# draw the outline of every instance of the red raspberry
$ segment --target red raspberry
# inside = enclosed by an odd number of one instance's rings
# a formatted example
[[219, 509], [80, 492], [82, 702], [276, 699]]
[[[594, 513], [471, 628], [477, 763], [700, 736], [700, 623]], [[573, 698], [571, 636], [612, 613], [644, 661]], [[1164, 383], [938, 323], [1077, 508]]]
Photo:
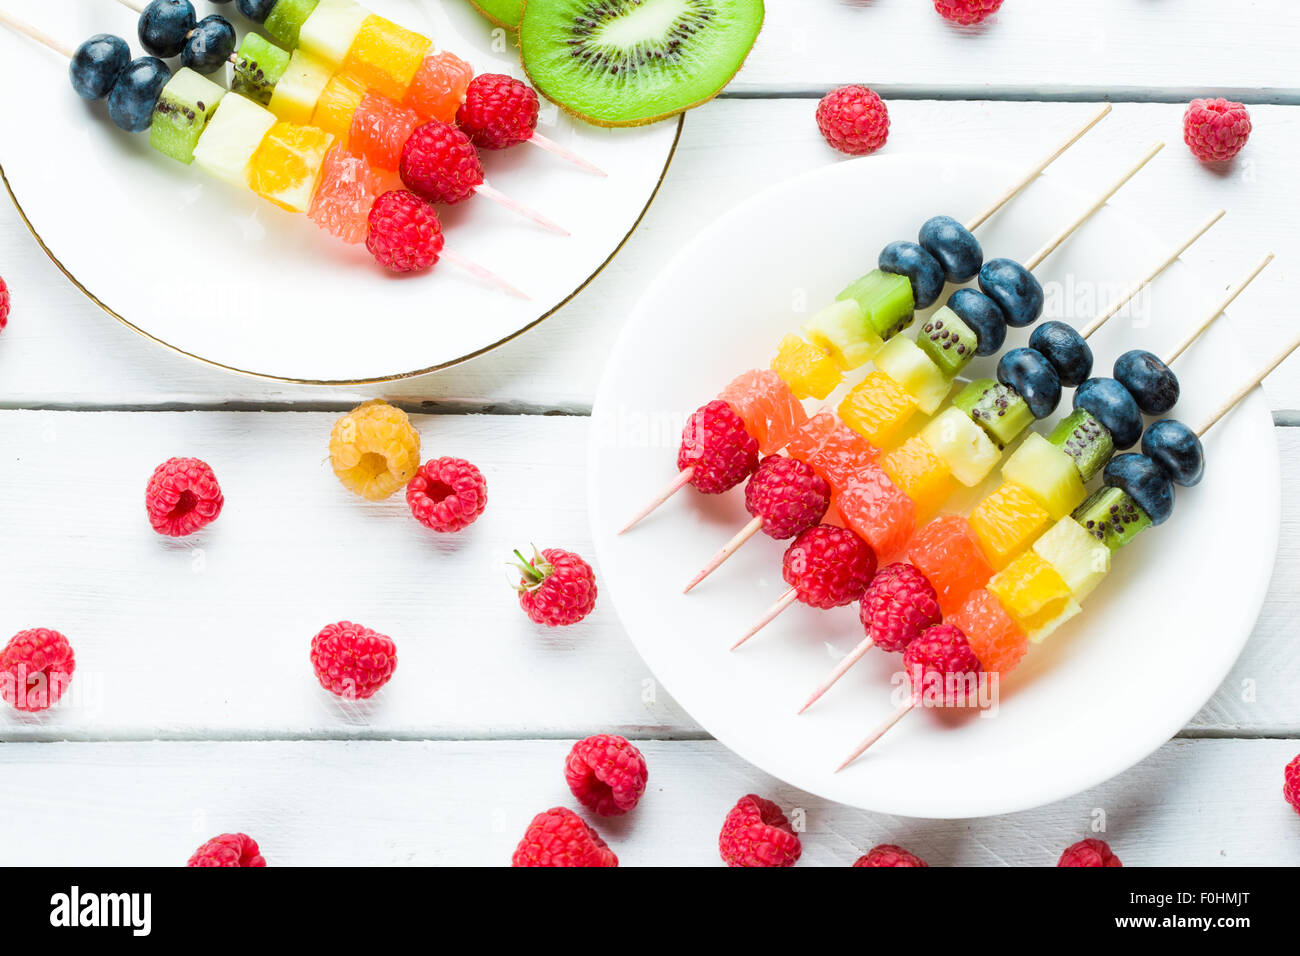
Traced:
[[597, 595], [597, 586], [592, 568], [579, 555], [560, 549], [548, 549], [538, 552], [534, 547], [534, 557], [530, 560], [524, 559], [518, 550], [514, 552], [523, 575], [517, 588], [520, 605], [534, 622], [549, 627], [570, 625], [579, 622], [593, 610]]
[[220, 835], [209, 840], [197, 849], [187, 863], [187, 867], [265, 867], [266, 863], [255, 840], [243, 833]]
[[758, 465], [758, 442], [746, 431], [743, 419], [724, 400], [714, 400], [701, 407], [689, 417], [684, 428], [677, 460], [678, 471], [694, 468], [690, 481], [703, 494], [718, 494], [728, 491], [754, 472]]
[[586, 807], [601, 816], [620, 816], [635, 807], [646, 788], [648, 776], [646, 763], [640, 751], [622, 736], [601, 734], [576, 742], [566, 760], [564, 771], [566, 781], [572, 793]]
[[1288, 803], [1300, 814], [1300, 756], [1298, 756], [1284, 769], [1284, 777], [1283, 794]]
[[852, 155], [866, 155], [878, 149], [887, 141], [889, 121], [887, 106], [875, 92], [862, 85], [851, 85], [834, 89], [821, 99], [816, 111], [816, 122], [827, 143], [837, 150]]
[[3, 278], [0, 278], [0, 331], [6, 327], [10, 312], [11, 298], [9, 290]]
[[403, 149], [400, 167], [401, 179], [408, 189], [430, 202], [454, 204], [469, 198], [484, 181], [484, 172], [477, 153], [466, 134], [450, 124], [434, 120], [417, 128], [408, 139]]
[[556, 807], [537, 815], [530, 823], [512, 856], [512, 867], [617, 867], [618, 858], [593, 829], [574, 812], [566, 808]]
[[350, 700], [369, 698], [389, 681], [397, 665], [396, 646], [391, 639], [364, 626], [345, 621], [325, 626], [312, 640], [310, 656], [316, 675], [322, 687], [339, 697]]
[[393, 190], [383, 194], [376, 199], [368, 215], [367, 249], [381, 265], [395, 272], [404, 273], [428, 269], [437, 262], [444, 244], [440, 221], [433, 207], [414, 194], [404, 190]]
[[940, 624], [929, 628], [909, 644], [904, 654], [904, 665], [915, 694], [924, 694], [928, 697], [940, 692], [942, 706], [962, 706], [974, 702], [982, 667], [963, 632], [952, 625]]
[[537, 123], [539, 108], [538, 95], [526, 84], [511, 77], [499, 74], [481, 74], [471, 81], [466, 91], [466, 96], [456, 115], [456, 123], [477, 147], [489, 149], [503, 149], [532, 138]]
[[1194, 155], [1201, 161], [1215, 162], [1228, 160], [1237, 154], [1246, 143], [1252, 128], [1248, 111], [1243, 104], [1222, 99], [1198, 99], [1191, 101], [1184, 115], [1183, 123], [1184, 139]]
[[864, 592], [860, 607], [860, 620], [868, 636], [872, 638], [875, 646], [887, 652], [903, 651], [926, 629], [943, 621], [935, 591], [923, 574], [908, 563], [901, 562], [889, 565], [879, 571]]
[[821, 521], [829, 505], [830, 487], [807, 463], [786, 456], [774, 455], [763, 459], [745, 488], [745, 504], [750, 515], [762, 519], [762, 531], [778, 540], [790, 538]]
[[1122, 867], [1121, 861], [1114, 854], [1106, 842], [1093, 838], [1087, 838], [1072, 845], [1065, 850], [1058, 861], [1057, 867]]
[[154, 530], [160, 534], [175, 537], [183, 537], [199, 530], [218, 518], [224, 503], [222, 491], [211, 467], [201, 460], [193, 458], [171, 458], [157, 467], [148, 482], [145, 501], [150, 522]]
[[21, 712], [41, 712], [57, 703], [65, 691], [75, 670], [75, 655], [66, 637], [57, 631], [43, 628], [23, 630], [15, 635], [0, 652], [0, 698]]
[[484, 512], [487, 502], [487, 487], [484, 477], [477, 467], [463, 459], [444, 457], [426, 462], [407, 485], [406, 500], [413, 516], [423, 525], [437, 532], [447, 533], [460, 531], [474, 522]]
[[935, 9], [946, 20], [964, 25], [971, 25], [981, 22], [999, 9], [1005, 0], [934, 0]]
[[719, 838], [720, 855], [729, 867], [790, 867], [798, 860], [801, 853], [801, 843], [784, 814], [775, 803], [750, 793], [741, 798], [726, 817]]
[[866, 854], [858, 858], [851, 866], [855, 867], [928, 867], [927, 863], [908, 851], [896, 845], [882, 844], [873, 848]]
[[783, 560], [783, 579], [796, 590], [799, 601], [816, 608], [827, 609], [848, 604], [859, 599], [875, 574], [876, 557], [869, 545], [850, 529], [827, 524], [819, 524], [800, 533], [786, 550]]

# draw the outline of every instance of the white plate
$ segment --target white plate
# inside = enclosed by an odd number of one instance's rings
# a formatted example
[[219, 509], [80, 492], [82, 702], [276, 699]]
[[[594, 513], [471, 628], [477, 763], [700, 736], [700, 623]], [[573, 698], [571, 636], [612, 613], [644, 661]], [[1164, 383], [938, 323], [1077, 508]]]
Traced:
[[[1270, 414], [1258, 391], [1207, 436], [1208, 475], [1198, 487], [1179, 490], [1174, 516], [1117, 555], [1111, 573], [1077, 617], [1031, 653], [1003, 684], [997, 716], [915, 711], [857, 763], [837, 775], [832, 769], [892, 708], [897, 656], [873, 651], [808, 714], [795, 716], [797, 706], [862, 634], [854, 606], [823, 613], [797, 604], [736, 653], [727, 647], [785, 589], [779, 570], [784, 544], [759, 536], [689, 597], [680, 592], [692, 572], [746, 519], [741, 490], [710, 498], [687, 489], [626, 536], [615, 530], [672, 475], [682, 421], [744, 368], [766, 366], [779, 338], [874, 263], [879, 249], [893, 238], [910, 238], [932, 214], [971, 215], [1019, 172], [966, 158], [959, 165], [931, 156], [891, 155], [841, 163], [775, 186], [718, 220], [680, 253], [641, 301], [618, 343], [598, 394], [589, 467], [590, 512], [604, 588], [648, 665], [680, 704], [712, 734], [747, 760], [788, 783], [829, 799], [881, 812], [928, 817], [964, 817], [1002, 813], [1044, 804], [1096, 785], [1148, 755], [1179, 730], [1221, 684], [1252, 630], [1270, 576], [1279, 530], [1279, 468]], [[1190, 209], [1187, 223], [1162, 224], [1163, 242], [1108, 205], [1038, 270], [1048, 292], [1047, 316], [1084, 320], [1095, 312], [1080, 296], [1099, 282], [1113, 290], [1130, 284], [1202, 215]], [[1092, 339], [1099, 375], [1128, 347], [1168, 348], [1237, 276], [1198, 276], [1179, 263], [1156, 282], [1145, 318], [1116, 318]], [[1088, 198], [1047, 175], [979, 231], [987, 254], [1024, 258], [1086, 205]], [[1219, 321], [1177, 366], [1184, 392], [1176, 416], [1196, 424], [1250, 372], [1230, 330], [1231, 318]], [[979, 359], [971, 376], [991, 374], [995, 359]], [[1022, 344], [1028, 330], [1020, 330], [1007, 345]]]
[[[71, 90], [64, 58], [0, 27], [0, 109], [10, 133], [0, 140], [0, 165], [16, 205], [50, 255], [88, 296], [137, 331], [190, 356], [237, 371], [286, 380], [334, 383], [391, 379], [443, 367], [494, 347], [549, 315], [586, 284], [617, 251], [650, 203], [671, 158], [681, 123], [667, 122], [636, 130], [602, 130], [569, 120], [545, 103], [539, 129], [607, 170], [607, 179], [588, 174], [528, 144], [484, 156], [490, 184], [558, 220], [573, 236], [556, 236], [480, 197], [441, 212], [450, 249], [505, 277], [531, 297], [526, 302], [495, 291], [444, 262], [427, 275], [398, 278], [382, 271], [362, 246], [345, 246], [309, 222], [151, 151], [146, 134], [131, 135], [114, 128], [102, 103], [86, 103]], [[483, 72], [521, 73], [517, 50], [467, 5], [397, 0], [367, 0], [373, 10], [429, 35]], [[60, 5], [40, 0], [11, 0], [5, 8], [74, 47], [95, 32], [119, 33], [140, 53], [133, 12], [112, 0]], [[230, 7], [220, 7], [242, 33], [249, 25]]]

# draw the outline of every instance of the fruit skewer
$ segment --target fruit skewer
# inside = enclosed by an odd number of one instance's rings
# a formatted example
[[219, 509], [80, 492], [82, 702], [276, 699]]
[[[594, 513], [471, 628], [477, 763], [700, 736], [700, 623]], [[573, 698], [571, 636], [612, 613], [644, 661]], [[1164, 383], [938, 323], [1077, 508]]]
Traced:
[[[129, 48], [123, 39], [99, 34], [75, 50], [0, 9], [0, 23], [70, 59], [73, 88], [86, 99], [109, 98], [109, 115], [119, 127], [131, 133], [151, 129], [151, 144], [174, 157], [183, 146], [186, 162], [195, 162], [202, 150], [205, 160], [197, 164], [222, 179], [251, 190], [288, 211], [303, 212], [320, 196], [320, 169], [330, 154], [333, 138], [321, 131], [260, 118], [261, 108], [237, 95], [229, 94], [186, 67], [173, 78], [164, 64], [150, 56], [131, 61]], [[427, 268], [442, 259], [509, 294], [527, 299], [525, 294], [490, 270], [444, 248], [440, 225], [432, 207], [410, 195], [420, 205], [412, 207], [410, 228], [421, 233], [420, 261], [406, 264], [404, 271]], [[289, 181], [284, 176], [294, 169], [302, 173]], [[400, 192], [385, 195], [400, 198]]]
[[[823, 352], [847, 365], [854, 361], [863, 364], [871, 358], [871, 343], [854, 341], [862, 338], [868, 318], [853, 298], [842, 294], [842, 298], [814, 317], [814, 324], [820, 318], [819, 334], [823, 341]], [[964, 226], [948, 217], [936, 217], [927, 223], [941, 225], [950, 237], [960, 237], [963, 231], [975, 248], [976, 255], [982, 257], [972, 233], [1041, 174], [1050, 165], [1106, 116], [1112, 108], [1107, 103], [1036, 162], [991, 203]], [[619, 530], [619, 535], [627, 532], [689, 483], [705, 494], [722, 493], [737, 485], [757, 464], [727, 483], [717, 480], [706, 482], [707, 490], [699, 481], [699, 463], [708, 451], [708, 431], [699, 429], [694, 447], [683, 446], [679, 453], [678, 474]], [[743, 391], [766, 401], [749, 401], [750, 406], [776, 403], [783, 406], [789, 403], [788, 389], [768, 380], [771, 387], [766, 395], [755, 395], [755, 389], [742, 389], [742, 381], [754, 386], [765, 373], [755, 372], [741, 376], [732, 386], [738, 398]], [[751, 435], [761, 446], [768, 430], [761, 421], [761, 408], [755, 408], [755, 415], [745, 425]], [[687, 430], [698, 416], [712, 420], [718, 417], [729, 418], [723, 409], [715, 407], [708, 415], [703, 414], [714, 403], [708, 403], [691, 416]], [[897, 331], [886, 326], [876, 333], [877, 338], [890, 337]], [[770, 455], [786, 443], [781, 441], [761, 450]], [[777, 434], [788, 438], [792, 430], [780, 427]], [[906, 294], [910, 303], [911, 290], [894, 288], [893, 292]], [[727, 401], [725, 390], [715, 401]], [[835, 345], [833, 339], [842, 343], [843, 347]]]
[[[1006, 259], [991, 259], [978, 270], [983, 291], [960, 290], [928, 320], [916, 342], [897, 334], [873, 353], [876, 370], [851, 390], [839, 407], [840, 418], [876, 448], [884, 451], [917, 412], [930, 416], [940, 408], [958, 374], [976, 354], [994, 354], [1004, 343], [1007, 326], [1024, 327], [1037, 321], [1045, 297], [1033, 271], [1164, 147], [1156, 142], [1076, 217], [1022, 264]], [[786, 500], [789, 481], [767, 481], [761, 464], [746, 490], [747, 509], [753, 517], [704, 566], [685, 586], [687, 594], [715, 571], [760, 530], [778, 539], [792, 537], [820, 520], [826, 506], [805, 508], [802, 520], [772, 521], [777, 515], [788, 515], [801, 505]], [[787, 336], [771, 366], [797, 397], [826, 397], [839, 382], [832, 359], [810, 356], [813, 348], [794, 336]], [[949, 267], [943, 268], [920, 244], [892, 243], [880, 254], [883, 265], [895, 246], [914, 247], [894, 255], [902, 271], [887, 278], [912, 295], [918, 308], [936, 302]], [[980, 441], [976, 427], [958, 428], [961, 423], [940, 418], [943, 430], [954, 431], [947, 443]], [[791, 478], [812, 481], [812, 467], [774, 463], [770, 466], [794, 472]], [[1053, 323], [1058, 334], [1077, 340], [1078, 334], [1062, 323]], [[956, 472], [951, 475], [960, 483], [971, 484], [966, 475]], [[878, 552], [889, 553], [877, 540], [868, 539]], [[871, 279], [874, 274], [850, 286], [846, 293]], [[971, 262], [960, 273], [971, 278]], [[829, 505], [829, 487], [821, 491]], [[997, 452], [986, 438], [987, 451]], [[903, 260], [918, 263], [909, 269]], [[757, 482], [762, 490], [750, 490]]]
[[[406, 186], [429, 201], [454, 204], [478, 194], [558, 235], [569, 236], [569, 232], [542, 214], [488, 184], [470, 136], [450, 125], [455, 114], [445, 97], [459, 97], [455, 90], [461, 80], [469, 84], [470, 66], [447, 53], [426, 57], [420, 68], [420, 89], [389, 76], [382, 84], [384, 90], [397, 94], [405, 106], [366, 81], [300, 49], [289, 53], [255, 33], [247, 34], [238, 51], [231, 49], [235, 30], [221, 15], [213, 15], [196, 24], [190, 0], [155, 0], [147, 5], [136, 0], [118, 0], [125, 6], [140, 13], [138, 32], [149, 54], [166, 58], [180, 53], [185, 64], [208, 74], [230, 62], [234, 69], [230, 89], [262, 105], [283, 121], [317, 126], [334, 135], [341, 147], [366, 159], [372, 166], [389, 171], [401, 170]], [[403, 165], [404, 147], [418, 130], [425, 148], [414, 151], [409, 172]], [[221, 37], [211, 44], [204, 38], [210, 33]]]
[[[973, 653], [966, 635], [956, 626], [945, 624], [931, 627], [909, 645], [904, 661], [912, 691], [907, 700], [902, 704], [861, 741], [837, 768], [836, 773], [850, 765], [921, 702], [923, 694], [931, 694], [941, 706], [962, 706], [970, 703], [972, 687], [987, 678], [977, 655]], [[1152, 520], [1132, 526], [1116, 539], [1118, 547], [1128, 543], [1142, 530], [1168, 518], [1173, 508], [1173, 484], [1194, 484], [1199, 478], [1199, 469], [1195, 474], [1185, 473], [1174, 461], [1143, 454], [1120, 456], [1135, 460], [1134, 469], [1139, 469], [1149, 483], [1163, 485], [1165, 489], [1159, 521]], [[1296, 337], [1241, 386], [1212, 414], [1193, 430], [1171, 419], [1162, 419], [1152, 424], [1148, 431], [1166, 426], [1191, 437], [1195, 450], [1200, 452], [1200, 439], [1300, 346], [1300, 337]], [[1138, 507], [1124, 486], [1135, 487], [1119, 475], [1111, 475], [1104, 490], [1117, 500], [1127, 499], [1127, 507]]]

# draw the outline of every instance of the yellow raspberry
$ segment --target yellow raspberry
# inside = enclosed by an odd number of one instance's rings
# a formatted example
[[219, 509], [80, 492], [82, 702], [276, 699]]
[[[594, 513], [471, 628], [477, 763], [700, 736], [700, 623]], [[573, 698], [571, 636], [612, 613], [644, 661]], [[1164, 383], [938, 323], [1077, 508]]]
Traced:
[[362, 404], [335, 422], [331, 433], [329, 447], [331, 464], [335, 473], [347, 489], [369, 500], [382, 500], [404, 487], [416, 473], [420, 464], [420, 437], [405, 412], [379, 399]]

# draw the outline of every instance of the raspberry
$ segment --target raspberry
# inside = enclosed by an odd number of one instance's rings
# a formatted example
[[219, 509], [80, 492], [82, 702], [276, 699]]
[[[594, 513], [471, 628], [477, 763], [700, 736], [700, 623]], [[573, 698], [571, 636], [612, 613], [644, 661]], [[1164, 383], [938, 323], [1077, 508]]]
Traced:
[[469, 198], [484, 180], [483, 167], [467, 134], [449, 124], [435, 120], [420, 126], [411, 135], [403, 148], [400, 166], [401, 179], [408, 189], [430, 202], [453, 204]]
[[821, 99], [816, 111], [816, 122], [827, 143], [837, 150], [852, 155], [866, 155], [878, 149], [887, 141], [889, 121], [887, 106], [875, 92], [862, 85], [851, 85], [834, 89]]
[[940, 694], [941, 700], [934, 700], [944, 706], [961, 706], [974, 702], [982, 667], [965, 636], [956, 626], [940, 624], [929, 628], [909, 644], [904, 654], [904, 665], [912, 685], [914, 695], [923, 694], [929, 695]]
[[368, 217], [367, 249], [382, 266], [394, 272], [403, 273], [421, 271], [431, 267], [437, 262], [444, 245], [441, 224], [433, 207], [412, 193], [404, 190], [391, 190], [379, 196], [371, 207]]
[[521, 607], [534, 622], [549, 627], [570, 625], [579, 622], [592, 611], [598, 593], [593, 569], [579, 555], [560, 549], [549, 549], [539, 552], [534, 547], [534, 557], [527, 561], [518, 550], [514, 552], [523, 575], [517, 589]]
[[1253, 127], [1246, 107], [1240, 103], [1222, 99], [1192, 99], [1185, 113], [1183, 120], [1184, 140], [1196, 157], [1202, 161], [1215, 162], [1228, 160], [1237, 154], [1246, 142]]
[[964, 25], [970, 25], [978, 23], [995, 13], [1002, 6], [1003, 0], [934, 0], [935, 9], [946, 20]]
[[364, 626], [345, 621], [325, 626], [312, 640], [310, 656], [317, 678], [323, 688], [344, 699], [356, 700], [369, 698], [389, 681], [397, 665], [396, 646], [391, 639]]
[[747, 431], [743, 420], [724, 400], [714, 400], [701, 407], [689, 417], [684, 428], [677, 460], [678, 471], [694, 468], [690, 483], [704, 494], [718, 494], [728, 491], [754, 472], [758, 465], [758, 443]]
[[542, 813], [533, 818], [512, 856], [512, 867], [617, 867], [618, 858], [593, 829], [574, 812], [566, 808], [556, 807]]
[[487, 487], [484, 477], [477, 467], [463, 459], [444, 457], [426, 462], [407, 485], [406, 500], [413, 516], [423, 525], [437, 532], [447, 533], [460, 531], [472, 524], [484, 512], [487, 502]]
[[875, 646], [887, 652], [903, 651], [927, 628], [940, 623], [942, 619], [934, 589], [925, 577], [909, 563], [894, 563], [879, 571], [864, 592], [860, 607], [860, 620], [868, 636], [872, 638]]
[[528, 85], [514, 78], [499, 74], [480, 74], [469, 83], [465, 98], [456, 115], [456, 122], [476, 146], [493, 150], [506, 148], [531, 138], [536, 126], [539, 109], [538, 95]]
[[1298, 756], [1284, 769], [1284, 777], [1283, 794], [1288, 803], [1300, 814], [1300, 756]]
[[806, 462], [780, 455], [766, 457], [760, 464], [745, 488], [745, 504], [750, 515], [762, 519], [762, 531], [778, 540], [790, 538], [821, 521], [829, 505], [830, 495], [829, 485]]
[[620, 816], [635, 807], [646, 788], [648, 773], [644, 757], [637, 748], [620, 735], [600, 734], [576, 742], [565, 761], [564, 775], [570, 790], [584, 806], [601, 816]]
[[172, 458], [156, 467], [146, 487], [145, 502], [150, 524], [157, 533], [174, 537], [183, 537], [199, 530], [218, 518], [224, 503], [223, 495], [212, 468], [201, 460], [193, 458]]
[[927, 863], [908, 851], [896, 845], [882, 844], [873, 848], [854, 862], [853, 867], [928, 867]]
[[783, 560], [783, 579], [796, 590], [799, 601], [816, 608], [827, 609], [848, 604], [859, 599], [875, 574], [876, 558], [870, 546], [851, 530], [827, 524], [819, 524], [800, 533], [786, 550]]
[[10, 312], [11, 298], [9, 290], [3, 278], [0, 278], [0, 331], [6, 327]]
[[56, 704], [66, 690], [75, 669], [75, 655], [66, 637], [57, 631], [44, 628], [23, 630], [15, 635], [0, 652], [0, 698], [21, 712], [38, 712]]
[[255, 840], [243, 833], [220, 835], [209, 840], [197, 849], [187, 863], [187, 867], [265, 867], [266, 863]]
[[1121, 867], [1122, 863], [1114, 854], [1106, 842], [1093, 838], [1087, 838], [1072, 845], [1065, 850], [1057, 863], [1057, 867]]
[[332, 468], [345, 487], [368, 500], [383, 500], [404, 486], [419, 470], [420, 437], [405, 412], [378, 399], [360, 405], [336, 421], [330, 434], [329, 451]]
[[793, 831], [785, 815], [775, 803], [750, 793], [741, 798], [727, 815], [719, 837], [720, 855], [729, 867], [790, 867], [798, 860], [801, 853], [800, 839]]

